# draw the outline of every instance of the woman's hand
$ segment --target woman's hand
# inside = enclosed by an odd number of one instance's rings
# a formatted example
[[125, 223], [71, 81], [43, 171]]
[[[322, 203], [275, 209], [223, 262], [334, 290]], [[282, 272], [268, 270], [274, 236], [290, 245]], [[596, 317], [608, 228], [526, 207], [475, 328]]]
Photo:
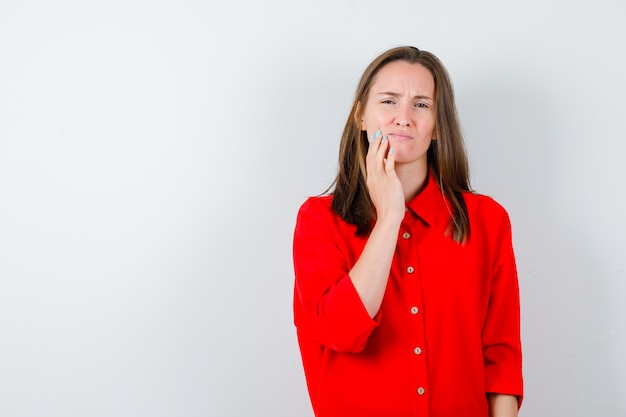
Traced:
[[382, 220], [386, 221], [401, 222], [404, 216], [405, 210], [405, 204], [403, 187], [395, 171], [395, 158], [394, 149], [391, 148], [386, 136], [382, 136], [380, 129], [370, 139], [369, 149], [366, 157], [367, 185], [370, 197], [377, 213], [377, 221]]
[[405, 204], [403, 188], [394, 168], [395, 156], [386, 138], [382, 137], [379, 129], [371, 139], [366, 159], [367, 179], [368, 191], [377, 213], [377, 219], [359, 259], [349, 273], [351, 279], [369, 315], [373, 318], [378, 314], [384, 295], [397, 242], [400, 225], [405, 214]]

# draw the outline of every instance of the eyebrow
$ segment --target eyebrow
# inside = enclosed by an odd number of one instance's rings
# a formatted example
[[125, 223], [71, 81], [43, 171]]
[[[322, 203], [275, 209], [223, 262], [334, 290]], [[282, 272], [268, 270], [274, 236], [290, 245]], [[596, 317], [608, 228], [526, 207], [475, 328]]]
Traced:
[[[401, 94], [393, 92], [381, 92], [376, 95], [381, 95], [390, 96], [395, 98], [401, 96]], [[425, 99], [432, 100], [434, 99], [430, 97], [425, 95], [416, 95], [412, 98], [415, 99]]]

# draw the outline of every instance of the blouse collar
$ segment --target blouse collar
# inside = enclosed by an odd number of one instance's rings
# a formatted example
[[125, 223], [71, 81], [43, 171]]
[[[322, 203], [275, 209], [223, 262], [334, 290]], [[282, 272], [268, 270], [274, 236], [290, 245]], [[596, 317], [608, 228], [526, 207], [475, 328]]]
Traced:
[[448, 201], [444, 196], [438, 185], [431, 171], [427, 178], [427, 183], [424, 189], [407, 204], [407, 209], [425, 222], [429, 226], [442, 222], [449, 223], [451, 219], [450, 208]]

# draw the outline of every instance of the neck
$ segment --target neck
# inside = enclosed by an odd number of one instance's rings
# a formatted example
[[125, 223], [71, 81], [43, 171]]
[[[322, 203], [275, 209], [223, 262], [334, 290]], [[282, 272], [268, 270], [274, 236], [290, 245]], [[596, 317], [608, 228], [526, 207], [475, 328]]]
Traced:
[[427, 164], [424, 157], [424, 161], [415, 161], [418, 163], [404, 164], [395, 164], [395, 171], [403, 187], [405, 199], [407, 203], [420, 193], [426, 185], [429, 173]]

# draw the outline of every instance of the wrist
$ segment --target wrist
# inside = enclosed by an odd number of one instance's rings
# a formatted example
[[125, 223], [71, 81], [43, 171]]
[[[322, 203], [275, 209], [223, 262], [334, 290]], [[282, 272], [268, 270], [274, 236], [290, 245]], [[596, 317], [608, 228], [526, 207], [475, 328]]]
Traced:
[[392, 229], [399, 229], [401, 224], [404, 217], [404, 209], [401, 216], [400, 213], [387, 213], [377, 216], [374, 226], [374, 228], [389, 230]]

